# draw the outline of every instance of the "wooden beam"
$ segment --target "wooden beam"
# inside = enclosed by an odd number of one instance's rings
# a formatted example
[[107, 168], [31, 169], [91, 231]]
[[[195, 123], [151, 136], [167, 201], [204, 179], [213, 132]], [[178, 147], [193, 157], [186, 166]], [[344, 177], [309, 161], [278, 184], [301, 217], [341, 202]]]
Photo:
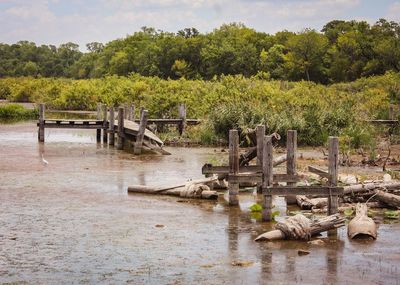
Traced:
[[[232, 175], [237, 175], [239, 171], [239, 138], [238, 131], [236, 130], [230, 130], [229, 133], [229, 174]], [[229, 205], [238, 205], [239, 203], [238, 197], [239, 189], [239, 183], [231, 181], [228, 180], [229, 184], [228, 188], [229, 196]]]
[[272, 187], [264, 188], [265, 195], [277, 195], [281, 196], [298, 195], [315, 195], [328, 197], [331, 195], [337, 196], [343, 194], [343, 187], [317, 186], [276, 186]]
[[[256, 141], [257, 155], [256, 160], [257, 158], [256, 164], [261, 167], [262, 167], [263, 151], [263, 142], [266, 128], [265, 125], [258, 125], [256, 128]], [[262, 193], [262, 180], [257, 186], [257, 191], [258, 193]]]
[[[230, 183], [262, 183], [262, 173], [239, 173], [237, 174], [230, 174], [228, 175], [228, 179]], [[300, 179], [297, 175], [279, 174], [273, 174], [273, 183], [284, 182], [298, 182]]]
[[39, 124], [38, 135], [38, 141], [40, 142], [44, 142], [45, 138], [45, 104], [40, 104], [39, 107], [39, 121], [38, 126]]
[[322, 169], [316, 167], [310, 166], [308, 166], [308, 171], [312, 173], [316, 174], [324, 178], [325, 178], [329, 179], [330, 177], [329, 173], [326, 171]]
[[136, 141], [134, 145], [134, 154], [136, 155], [141, 154], [143, 142], [144, 135], [147, 125], [147, 118], [148, 112], [147, 110], [143, 110], [141, 113], [141, 120], [138, 133], [136, 137]]

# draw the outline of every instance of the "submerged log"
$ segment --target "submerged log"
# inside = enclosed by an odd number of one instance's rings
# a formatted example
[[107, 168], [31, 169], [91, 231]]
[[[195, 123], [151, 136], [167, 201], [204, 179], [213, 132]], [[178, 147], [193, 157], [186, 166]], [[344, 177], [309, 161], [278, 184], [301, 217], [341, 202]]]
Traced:
[[327, 198], [316, 198], [310, 199], [308, 198], [304, 195], [297, 195], [296, 198], [297, 203], [300, 208], [306, 210], [318, 208], [323, 208], [327, 206], [328, 200]]
[[358, 203], [356, 207], [356, 216], [349, 222], [348, 227], [348, 235], [351, 239], [364, 236], [368, 236], [374, 238], [372, 239], [376, 239], [377, 235], [377, 228], [375, 223], [372, 219], [367, 216], [368, 209], [366, 204], [364, 204]]
[[375, 198], [384, 203], [390, 206], [395, 208], [400, 209], [400, 196], [389, 193], [379, 190], [377, 190], [375, 196]]
[[[345, 225], [345, 218], [341, 217], [340, 214], [334, 214], [321, 219], [320, 220], [311, 222], [309, 231], [311, 236], [318, 234], [322, 232], [334, 229], [341, 227]], [[263, 241], [280, 240], [288, 238], [283, 231], [277, 229], [265, 233], [258, 236], [254, 241]]]

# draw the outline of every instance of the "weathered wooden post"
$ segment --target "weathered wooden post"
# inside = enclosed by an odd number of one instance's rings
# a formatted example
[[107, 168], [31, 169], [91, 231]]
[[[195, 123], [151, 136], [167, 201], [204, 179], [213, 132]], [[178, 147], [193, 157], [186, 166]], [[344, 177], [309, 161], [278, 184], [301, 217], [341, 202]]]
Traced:
[[124, 104], [124, 118], [128, 120], [129, 118], [129, 106], [128, 104]]
[[[266, 128], [265, 125], [258, 125], [256, 129], [257, 150], [257, 160], [256, 164], [259, 166], [262, 166], [263, 154], [263, 144], [265, 133]], [[257, 191], [258, 193], [262, 193], [262, 183], [259, 183], [257, 186]]]
[[45, 126], [44, 128], [45, 120], [45, 104], [41, 103], [43, 104], [39, 104], [39, 121], [38, 138], [39, 142], [44, 142], [45, 138]]
[[125, 138], [124, 129], [124, 107], [119, 107], [118, 112], [118, 134], [117, 149], [122, 150], [124, 145], [124, 136]]
[[[329, 137], [329, 150], [328, 159], [329, 163], [328, 167], [329, 181], [330, 186], [337, 186], [338, 178], [339, 153], [339, 148], [338, 137]], [[329, 195], [328, 202], [328, 215], [330, 215], [334, 214], [338, 212], [338, 196], [337, 194], [335, 195]]]
[[129, 113], [128, 120], [133, 121], [135, 120], [135, 113], [134, 115], [135, 111], [135, 106], [132, 104], [131, 104], [129, 109]]
[[262, 181], [263, 197], [263, 202], [262, 221], [271, 221], [272, 217], [272, 196], [269, 191], [268, 187], [272, 186], [273, 178], [273, 155], [272, 136], [265, 136], [263, 142], [263, 156], [262, 167], [263, 173], [262, 177], [263, 177]]
[[182, 135], [186, 126], [186, 105], [183, 103], [179, 105], [179, 119], [181, 119], [181, 121], [178, 126], [178, 130], [180, 135]]
[[390, 105], [389, 108], [389, 120], [394, 120], [394, 110], [393, 105]]
[[107, 111], [108, 109], [106, 104], [103, 104], [103, 134], [103, 143], [107, 143], [107, 137], [108, 139], [107, 132]]
[[136, 141], [134, 145], [134, 154], [139, 155], [137, 154], [141, 154], [143, 141], [144, 136], [147, 125], [147, 118], [148, 112], [147, 110], [143, 110], [141, 115], [139, 129], [138, 133], [136, 137]]
[[[97, 103], [97, 120], [101, 120], [101, 103]], [[101, 130], [100, 128], [96, 130], [96, 141], [99, 142], [101, 141]]]
[[[287, 133], [287, 145], [286, 143], [287, 151], [287, 174], [290, 175], [296, 175], [296, 168], [297, 146], [297, 131], [295, 130], [288, 130]], [[288, 204], [296, 204], [296, 196], [286, 196], [287, 205]], [[287, 185], [296, 185], [296, 182], [287, 182]]]
[[111, 106], [109, 112], [109, 121], [110, 119], [109, 126], [109, 145], [114, 145], [115, 143], [115, 136], [114, 129], [115, 119], [114, 108], [115, 107]]
[[[236, 130], [230, 130], [229, 133], [229, 175], [237, 175], [239, 171], [239, 138], [238, 131]], [[229, 185], [228, 187], [229, 197], [229, 205], [238, 205], [239, 203], [238, 197], [239, 191], [239, 183], [235, 182], [228, 181]]]

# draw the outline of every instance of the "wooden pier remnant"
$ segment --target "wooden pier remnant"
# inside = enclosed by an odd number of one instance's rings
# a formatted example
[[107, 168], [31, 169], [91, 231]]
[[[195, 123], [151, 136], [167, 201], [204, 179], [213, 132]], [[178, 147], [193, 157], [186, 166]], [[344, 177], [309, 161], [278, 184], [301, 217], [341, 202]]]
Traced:
[[[229, 176], [236, 176], [239, 172], [239, 138], [238, 131], [236, 130], [230, 130], [229, 133]], [[229, 205], [238, 205], [239, 203], [238, 197], [239, 191], [239, 181], [235, 182], [231, 180], [230, 179], [228, 191], [229, 191]]]
[[[98, 103], [97, 106], [97, 120], [100, 121], [101, 119], [101, 103]], [[99, 142], [101, 141], [101, 128], [98, 128], [96, 132], [96, 141]]]
[[[256, 145], [257, 151], [257, 161], [256, 165], [262, 167], [263, 151], [263, 145], [265, 133], [265, 125], [258, 125], [256, 128], [256, 133], [257, 147]], [[262, 187], [261, 183], [258, 183], [257, 187], [257, 191], [258, 193], [262, 193]]]
[[[287, 133], [287, 139], [286, 143], [287, 153], [287, 174], [290, 175], [296, 175], [296, 168], [297, 146], [297, 131], [295, 130], [288, 130]], [[296, 204], [296, 197], [294, 196], [287, 196], [286, 198], [287, 204]], [[290, 186], [296, 185], [296, 182], [287, 182], [287, 185]]]
[[[329, 150], [328, 159], [328, 163], [329, 185], [331, 186], [337, 186], [338, 178], [339, 153], [339, 145], [338, 138], [336, 137], [329, 137], [329, 145], [328, 152]], [[328, 215], [332, 215], [338, 212], [338, 195], [333, 194], [328, 196]]]
[[102, 105], [103, 109], [103, 143], [107, 143], [108, 136], [107, 131], [108, 124], [107, 117], [107, 112], [108, 110], [107, 105], [104, 104]]
[[183, 103], [179, 105], [179, 118], [181, 121], [178, 125], [178, 130], [181, 137], [185, 129], [186, 125], [186, 105]]
[[263, 202], [262, 219], [267, 222], [272, 216], [272, 194], [267, 189], [272, 186], [273, 180], [273, 155], [272, 136], [264, 136], [263, 143], [262, 169], [262, 184]]
[[117, 149], [122, 150], [124, 146], [124, 140], [125, 136], [124, 131], [124, 107], [119, 107], [118, 110], [118, 133], [117, 131], [118, 136], [117, 145]]
[[141, 154], [142, 150], [143, 141], [144, 135], [147, 125], [147, 118], [148, 112], [147, 110], [143, 110], [141, 113], [141, 118], [140, 122], [138, 135], [136, 137], [136, 141], [134, 145], [134, 154]]
[[39, 121], [38, 138], [39, 142], [44, 142], [45, 138], [45, 125], [44, 127], [45, 121], [45, 105], [43, 104], [39, 104]]
[[114, 108], [112, 105], [109, 110], [109, 120], [110, 120], [108, 132], [109, 134], [109, 145], [112, 145], [112, 147], [115, 143], [115, 123], [115, 119]]
[[[169, 153], [162, 148], [164, 143], [150, 130], [146, 129], [149, 122], [159, 125], [171, 124], [178, 125], [182, 123], [182, 119], [148, 119], [148, 112], [141, 106], [141, 116], [138, 124], [135, 120], [134, 112], [135, 108], [133, 104], [119, 107], [116, 115], [113, 107], [108, 107], [99, 103], [97, 105], [96, 120], [84, 119], [71, 119], [67, 120], [59, 119], [45, 119], [45, 104], [39, 105], [39, 120], [37, 124], [38, 128], [38, 140], [43, 143], [44, 139], [45, 128], [60, 128], [83, 129], [92, 129], [96, 130], [96, 141], [101, 142], [102, 138], [105, 145], [108, 140], [110, 145], [117, 144], [117, 149], [123, 149], [126, 141], [134, 142], [135, 153], [139, 154], [145, 148], [158, 152], [165, 155]], [[200, 123], [200, 120], [192, 119], [186, 120], [187, 123], [192, 125]], [[126, 120], [125, 108], [129, 114]], [[115, 142], [115, 132], [119, 141]], [[109, 115], [107, 114], [109, 110]]]

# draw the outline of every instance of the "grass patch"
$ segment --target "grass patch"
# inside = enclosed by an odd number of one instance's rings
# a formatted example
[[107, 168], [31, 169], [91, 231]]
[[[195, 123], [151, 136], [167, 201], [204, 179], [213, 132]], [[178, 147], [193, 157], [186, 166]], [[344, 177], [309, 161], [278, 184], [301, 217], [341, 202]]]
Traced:
[[0, 107], [0, 119], [5, 120], [19, 120], [32, 119], [36, 119], [38, 116], [38, 110], [36, 109], [27, 109], [24, 107], [20, 105], [16, 104], [9, 104], [1, 106]]

